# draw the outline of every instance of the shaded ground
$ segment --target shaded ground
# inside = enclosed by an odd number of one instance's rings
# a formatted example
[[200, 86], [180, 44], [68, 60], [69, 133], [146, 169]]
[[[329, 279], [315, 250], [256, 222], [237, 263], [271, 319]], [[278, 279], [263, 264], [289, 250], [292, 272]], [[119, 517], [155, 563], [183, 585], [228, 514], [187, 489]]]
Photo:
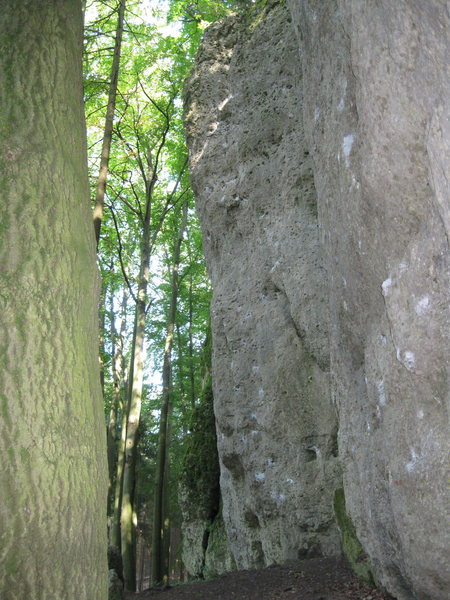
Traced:
[[125, 600], [278, 600], [391, 600], [391, 596], [361, 585], [344, 563], [335, 559], [311, 559], [293, 562], [286, 565], [257, 570], [233, 572], [214, 580], [184, 584], [163, 590], [154, 589], [139, 593], [126, 595]]

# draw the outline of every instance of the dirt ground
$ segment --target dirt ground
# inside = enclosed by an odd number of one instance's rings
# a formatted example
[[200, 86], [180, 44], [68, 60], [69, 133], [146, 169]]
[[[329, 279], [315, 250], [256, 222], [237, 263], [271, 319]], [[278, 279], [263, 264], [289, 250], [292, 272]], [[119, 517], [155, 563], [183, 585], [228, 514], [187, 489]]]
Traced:
[[335, 559], [310, 559], [264, 569], [234, 572], [213, 580], [183, 584], [162, 590], [154, 589], [139, 593], [126, 595], [125, 600], [279, 600], [393, 600], [391, 596], [361, 585], [344, 563]]

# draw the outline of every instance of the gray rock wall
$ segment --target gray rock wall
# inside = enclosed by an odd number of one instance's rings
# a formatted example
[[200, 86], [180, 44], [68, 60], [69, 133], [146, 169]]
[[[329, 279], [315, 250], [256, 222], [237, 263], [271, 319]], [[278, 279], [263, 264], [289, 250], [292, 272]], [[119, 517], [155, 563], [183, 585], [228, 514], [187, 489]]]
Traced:
[[336, 452], [336, 415], [330, 400], [329, 381], [328, 314], [325, 270], [319, 241], [316, 202], [311, 159], [305, 146], [301, 110], [301, 76], [296, 39], [288, 24], [287, 6], [279, 6], [249, 29], [232, 19], [209, 30], [187, 90], [187, 131], [190, 145], [192, 179], [204, 228], [204, 243], [214, 290], [212, 317], [214, 339], [213, 376], [223, 503], [223, 518], [236, 563], [242, 568], [266, 565], [301, 556], [338, 553], [340, 544], [332, 507], [333, 492], [340, 478]]
[[448, 472], [448, 319], [449, 113], [449, 15], [444, 2], [340, 0], [289, 1], [299, 39], [304, 83], [304, 123], [314, 162], [314, 179], [317, 191], [321, 241], [329, 274], [332, 393], [339, 412], [339, 454], [343, 466], [346, 504], [378, 580], [399, 598], [447, 599], [450, 582], [448, 554], [450, 546]]
[[[205, 249], [213, 285], [214, 381], [225, 526], [238, 567], [256, 566], [314, 553], [332, 554], [340, 552], [331, 503], [343, 471], [346, 509], [371, 563], [376, 580], [399, 599], [445, 600], [450, 585], [448, 507], [448, 364], [449, 102], [449, 14], [444, 1], [288, 0], [292, 24], [284, 2], [269, 2], [264, 16], [247, 26], [232, 19], [209, 30], [187, 90], [187, 125], [193, 182], [203, 225]], [[339, 458], [334, 440], [338, 426]]]

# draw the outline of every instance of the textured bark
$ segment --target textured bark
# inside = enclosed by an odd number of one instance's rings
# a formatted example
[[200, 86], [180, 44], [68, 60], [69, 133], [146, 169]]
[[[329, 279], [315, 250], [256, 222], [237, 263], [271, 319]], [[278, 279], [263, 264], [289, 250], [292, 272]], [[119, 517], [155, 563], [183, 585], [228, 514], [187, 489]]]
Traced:
[[105, 600], [107, 592], [106, 532], [106, 451], [98, 364], [97, 277], [95, 269], [95, 245], [89, 206], [81, 75], [82, 15], [80, 0], [35, 2], [30, 0], [0, 0], [0, 186], [2, 197], [0, 232], [0, 411], [0, 453], [3, 462], [0, 471], [0, 595], [3, 600], [74, 598], [81, 600]]

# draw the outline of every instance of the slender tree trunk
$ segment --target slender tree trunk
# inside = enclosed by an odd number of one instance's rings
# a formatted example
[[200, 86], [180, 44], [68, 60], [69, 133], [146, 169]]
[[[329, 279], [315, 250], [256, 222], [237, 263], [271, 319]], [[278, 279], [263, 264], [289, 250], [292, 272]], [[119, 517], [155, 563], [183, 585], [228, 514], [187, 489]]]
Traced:
[[122, 413], [121, 434], [118, 451], [117, 469], [114, 500], [114, 504], [113, 519], [111, 541], [112, 545], [121, 549], [121, 519], [122, 503], [123, 485], [125, 462], [125, 452], [127, 436], [127, 426], [130, 409], [133, 377], [133, 362], [136, 334], [136, 314], [133, 330], [131, 355], [130, 360], [128, 378], [128, 383], [125, 387], [125, 399]]
[[75, 598], [79, 600], [104, 600], [107, 596], [106, 525], [106, 447], [98, 362], [98, 278], [95, 265], [95, 243], [89, 206], [85, 129], [82, 99], [82, 13], [80, 0], [34, 2], [27, 0], [0, 0], [0, 188], [1, 192], [0, 231], [0, 453], [2, 462], [0, 470], [0, 594], [3, 600], [47, 600], [51, 598]]
[[187, 218], [187, 203], [183, 210], [183, 217], [174, 250], [170, 303], [167, 330], [164, 353], [162, 380], [163, 387], [159, 434], [159, 444], [156, 471], [152, 549], [152, 584], [168, 583], [168, 561], [164, 560], [164, 535], [167, 530], [165, 523], [166, 517], [164, 509], [164, 501], [167, 494], [167, 478], [168, 468], [167, 461], [169, 444], [168, 425], [171, 400], [171, 355], [173, 343], [178, 294], [178, 282], [181, 246]]
[[124, 17], [126, 0], [120, 0], [114, 50], [106, 115], [100, 162], [100, 168], [97, 182], [95, 206], [94, 211], [94, 228], [97, 245], [99, 244], [101, 224], [103, 219], [104, 209], [104, 203], [111, 145], [117, 93], [118, 79], [120, 67], [121, 46], [122, 42]]
[[114, 489], [114, 501], [111, 532], [111, 544], [121, 550], [121, 517], [122, 495], [123, 479], [125, 456], [125, 449], [127, 428], [127, 424], [129, 405], [129, 401], [123, 403], [121, 426], [121, 436], [119, 443], [117, 458], [117, 464], [116, 477]]
[[177, 339], [176, 355], [177, 353], [178, 368], [180, 375], [178, 383], [181, 401], [179, 407], [184, 420], [186, 421], [186, 419], [188, 412], [185, 405], [186, 395], [186, 390], [184, 381], [185, 367], [183, 353], [183, 343], [180, 325], [177, 321], [176, 325]]
[[108, 516], [113, 510], [114, 486], [114, 482], [117, 472], [118, 449], [117, 438], [117, 427], [119, 412], [126, 415], [125, 404], [123, 397], [124, 363], [123, 345], [126, 327], [126, 312], [128, 297], [126, 290], [124, 290], [122, 301], [119, 333], [117, 335], [115, 324], [115, 319], [113, 307], [113, 296], [111, 296], [111, 339], [113, 362], [113, 392], [108, 423], [108, 460], [110, 477], [109, 482], [108, 505]]
[[140, 270], [137, 301], [136, 303], [135, 336], [133, 359], [131, 397], [127, 425], [124, 471], [122, 491], [121, 524], [121, 546], [126, 590], [135, 591], [136, 583], [136, 569], [133, 539], [133, 496], [135, 484], [135, 466], [137, 435], [140, 419], [143, 378], [143, 362], [145, 335], [145, 325], [147, 302], [147, 291], [149, 279], [150, 249], [150, 214], [148, 209], [144, 225], [142, 242]]
[[182, 353], [183, 348], [183, 344], [180, 325], [177, 321], [176, 325], [177, 339], [177, 349], [178, 365], [179, 371], [181, 375], [179, 383], [180, 391], [180, 395], [184, 400], [186, 393], [184, 382], [184, 372], [185, 366], [184, 368], [183, 351]]
[[[138, 591], [143, 591], [144, 580], [145, 568], [145, 555], [146, 553], [145, 540], [143, 535], [139, 535], [139, 551], [140, 549], [139, 558], [139, 570], [138, 587]], [[144, 511], [143, 518], [144, 522], [148, 519]]]
[[[116, 444], [116, 434], [118, 403], [118, 399], [113, 396], [111, 400], [109, 415], [107, 423], [107, 447], [108, 465], [109, 477], [108, 494], [107, 511], [108, 517], [111, 513], [111, 506], [115, 466]], [[109, 300], [110, 308], [110, 335], [111, 351], [113, 378], [113, 383], [115, 378], [115, 366], [116, 344], [117, 332], [116, 334], [114, 307], [114, 295], [110, 294]], [[106, 305], [105, 310], [106, 313]]]
[[170, 394], [169, 407], [167, 423], [166, 444], [167, 448], [166, 450], [164, 478], [163, 501], [163, 515], [162, 538], [162, 552], [163, 584], [169, 585], [170, 572], [171, 550], [171, 525], [170, 502], [169, 484], [170, 476], [170, 460], [169, 456], [170, 444], [172, 437], [172, 427], [173, 405], [172, 399], [173, 393], [173, 386], [172, 373], [170, 373]]
[[[119, 325], [119, 332], [117, 332], [115, 323], [116, 319], [113, 313], [113, 296], [111, 296], [111, 312], [112, 316], [111, 329], [111, 340], [113, 360], [112, 362], [113, 380], [113, 389], [112, 400], [109, 418], [109, 427], [111, 438], [117, 441], [117, 423], [119, 410], [123, 408], [123, 388], [125, 371], [124, 354], [123, 352], [126, 329], [126, 315], [128, 300], [128, 295], [127, 290], [123, 290], [120, 318], [118, 319]], [[117, 447], [115, 451], [117, 455]]]

